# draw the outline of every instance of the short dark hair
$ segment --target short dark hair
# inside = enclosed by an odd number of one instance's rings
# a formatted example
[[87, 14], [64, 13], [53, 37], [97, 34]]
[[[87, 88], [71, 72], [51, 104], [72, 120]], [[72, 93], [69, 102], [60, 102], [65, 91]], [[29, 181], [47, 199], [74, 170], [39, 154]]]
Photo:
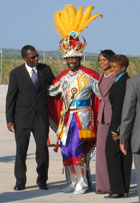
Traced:
[[100, 55], [102, 55], [110, 61], [111, 61], [112, 58], [115, 54], [115, 52], [111, 51], [113, 50], [107, 49], [105, 50], [101, 50], [99, 55], [98, 58], [98, 62], [99, 60]]
[[26, 57], [27, 51], [30, 51], [28, 50], [32, 51], [36, 51], [35, 47], [34, 47], [31, 45], [25, 45], [21, 50], [21, 54], [23, 58]]
[[112, 62], [117, 63], [121, 66], [124, 66], [125, 67], [125, 71], [129, 65], [129, 60], [127, 56], [125, 55], [119, 54], [121, 55], [117, 54], [115, 55], [114, 55], [111, 61]]

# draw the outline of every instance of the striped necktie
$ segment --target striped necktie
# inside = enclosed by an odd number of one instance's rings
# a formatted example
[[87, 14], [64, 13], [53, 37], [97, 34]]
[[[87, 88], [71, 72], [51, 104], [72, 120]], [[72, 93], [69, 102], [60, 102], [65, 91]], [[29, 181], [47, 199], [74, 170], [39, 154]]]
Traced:
[[31, 76], [32, 80], [32, 81], [36, 88], [38, 85], [38, 77], [36, 72], [32, 67], [32, 76], [31, 74], [32, 78]]

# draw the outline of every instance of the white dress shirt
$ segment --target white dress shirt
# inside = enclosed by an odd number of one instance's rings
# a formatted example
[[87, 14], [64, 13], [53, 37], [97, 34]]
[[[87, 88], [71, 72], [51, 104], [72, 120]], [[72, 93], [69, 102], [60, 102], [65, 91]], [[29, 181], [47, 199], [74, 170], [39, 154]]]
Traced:
[[37, 68], [35, 67], [31, 67], [27, 65], [29, 64], [25, 63], [25, 66], [28, 72], [30, 77], [32, 78], [32, 69], [34, 69], [37, 74]]

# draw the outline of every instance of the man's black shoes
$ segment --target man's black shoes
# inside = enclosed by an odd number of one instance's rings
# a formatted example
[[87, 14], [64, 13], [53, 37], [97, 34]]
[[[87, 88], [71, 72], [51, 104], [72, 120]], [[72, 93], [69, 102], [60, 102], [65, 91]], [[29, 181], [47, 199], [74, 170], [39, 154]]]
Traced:
[[16, 184], [13, 189], [17, 191], [22, 190], [26, 189], [25, 188], [25, 185], [20, 185]]
[[[24, 190], [25, 189], [25, 185], [20, 185], [16, 184], [13, 189], [16, 191]], [[39, 188], [42, 190], [48, 190], [48, 185], [45, 183], [38, 183]]]
[[45, 183], [38, 183], [39, 188], [42, 190], [48, 190], [48, 185]]

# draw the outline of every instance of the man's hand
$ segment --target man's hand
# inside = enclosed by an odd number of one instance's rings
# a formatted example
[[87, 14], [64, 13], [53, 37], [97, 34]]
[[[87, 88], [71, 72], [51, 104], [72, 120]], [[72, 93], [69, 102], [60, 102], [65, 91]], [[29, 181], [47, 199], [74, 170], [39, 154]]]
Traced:
[[12, 132], [14, 132], [14, 123], [13, 122], [9, 122], [7, 125], [8, 130]]
[[127, 145], [125, 144], [120, 144], [120, 149], [124, 155], [127, 155]]

